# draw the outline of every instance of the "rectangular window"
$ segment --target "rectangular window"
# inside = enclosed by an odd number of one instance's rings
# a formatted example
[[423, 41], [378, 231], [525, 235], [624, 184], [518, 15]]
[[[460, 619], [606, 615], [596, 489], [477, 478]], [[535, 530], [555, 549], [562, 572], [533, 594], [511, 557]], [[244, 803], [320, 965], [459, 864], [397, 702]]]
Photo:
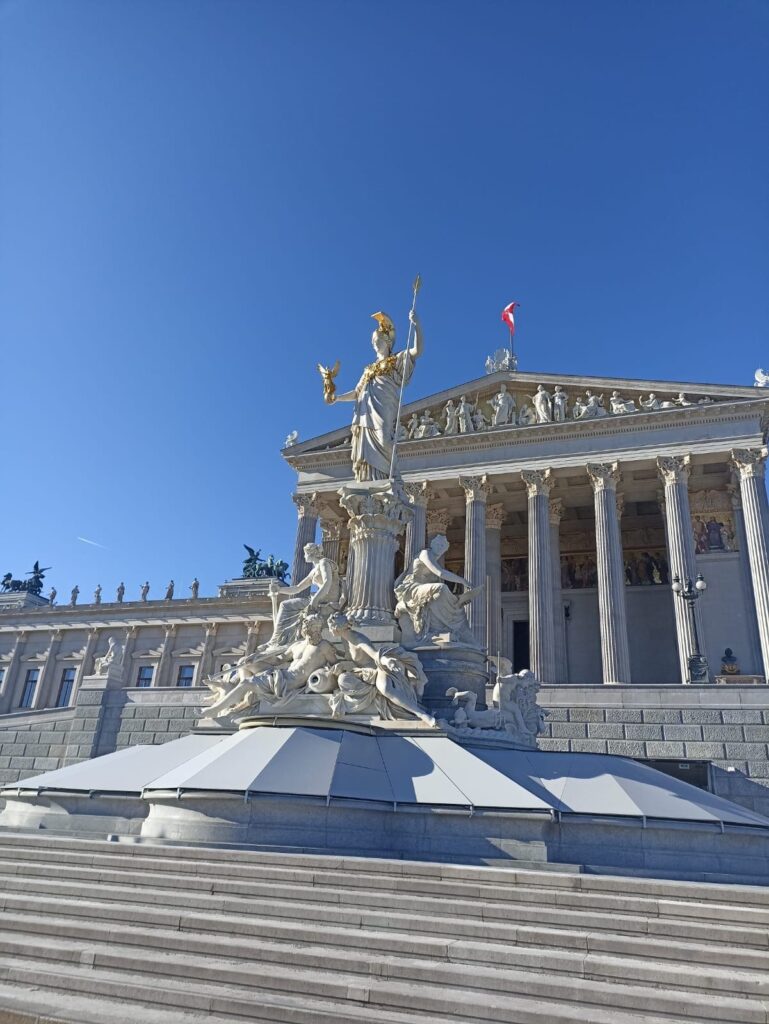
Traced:
[[177, 687], [192, 687], [194, 675], [194, 665], [180, 665], [178, 670], [177, 681]]
[[154, 673], [154, 666], [141, 666], [138, 672], [137, 687], [142, 688], [146, 688], [151, 687]]
[[56, 707], [66, 707], [70, 704], [76, 672], [75, 667], [68, 667], [63, 670], [56, 702]]
[[6, 671], [5, 668], [0, 668], [0, 688], [1, 690], [4, 680]]
[[33, 704], [35, 692], [39, 675], [39, 669], [28, 669], [26, 675], [25, 682], [19, 707], [24, 709], [31, 708]]

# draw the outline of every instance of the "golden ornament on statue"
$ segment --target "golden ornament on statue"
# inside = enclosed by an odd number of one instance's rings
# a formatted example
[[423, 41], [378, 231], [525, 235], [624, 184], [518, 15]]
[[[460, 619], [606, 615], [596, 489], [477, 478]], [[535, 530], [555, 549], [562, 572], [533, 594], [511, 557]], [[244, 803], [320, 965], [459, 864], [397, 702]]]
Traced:
[[331, 404], [335, 401], [336, 387], [334, 379], [338, 374], [340, 369], [340, 362], [338, 359], [332, 368], [326, 367], [319, 363], [316, 365], [323, 381], [323, 394], [324, 400], [327, 404]]

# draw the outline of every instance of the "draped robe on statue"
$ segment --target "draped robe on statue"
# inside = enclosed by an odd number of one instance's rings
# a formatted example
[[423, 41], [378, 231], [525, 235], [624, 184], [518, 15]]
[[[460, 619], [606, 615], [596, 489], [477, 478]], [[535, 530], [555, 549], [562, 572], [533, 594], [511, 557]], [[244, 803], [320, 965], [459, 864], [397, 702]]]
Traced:
[[355, 479], [360, 481], [382, 479], [387, 479], [389, 475], [401, 387], [408, 383], [414, 368], [414, 359], [407, 349], [367, 366], [356, 388], [356, 397], [352, 425], [352, 462]]

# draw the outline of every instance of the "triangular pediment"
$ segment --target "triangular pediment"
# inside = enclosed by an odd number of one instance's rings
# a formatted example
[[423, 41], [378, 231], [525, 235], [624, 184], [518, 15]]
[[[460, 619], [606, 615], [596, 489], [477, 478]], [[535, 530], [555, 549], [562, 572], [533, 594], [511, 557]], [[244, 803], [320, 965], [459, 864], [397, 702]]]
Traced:
[[[769, 403], [769, 391], [754, 386], [720, 385], [694, 382], [535, 373], [501, 370], [420, 398], [411, 398], [412, 387], [407, 390], [400, 418], [402, 441], [439, 439], [448, 436], [461, 436], [459, 425], [454, 425], [449, 403], [456, 409], [463, 397], [473, 419], [472, 429], [461, 432], [482, 434], [508, 428], [566, 427], [598, 420], [604, 422], [631, 416], [684, 413], [692, 409], [759, 401]], [[345, 426], [284, 448], [283, 453], [290, 463], [296, 458], [349, 445], [350, 427]], [[502, 390], [502, 384], [513, 402], [505, 401], [506, 413], [495, 415], [495, 398]], [[557, 393], [562, 396], [554, 405], [553, 399]], [[549, 413], [550, 420], [542, 418]]]

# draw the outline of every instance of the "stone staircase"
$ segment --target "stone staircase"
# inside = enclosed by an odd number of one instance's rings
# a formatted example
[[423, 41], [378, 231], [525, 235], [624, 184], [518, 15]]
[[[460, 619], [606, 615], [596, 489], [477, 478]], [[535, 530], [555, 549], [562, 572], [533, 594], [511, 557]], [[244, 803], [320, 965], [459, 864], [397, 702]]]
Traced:
[[769, 889], [554, 872], [337, 857], [143, 845], [0, 833], [0, 1024], [105, 1024], [137, 1020], [144, 1024], [241, 1021], [289, 1022], [293, 1024], [443, 1024], [447, 1022], [524, 1024], [767, 1024], [769, 1020]]

